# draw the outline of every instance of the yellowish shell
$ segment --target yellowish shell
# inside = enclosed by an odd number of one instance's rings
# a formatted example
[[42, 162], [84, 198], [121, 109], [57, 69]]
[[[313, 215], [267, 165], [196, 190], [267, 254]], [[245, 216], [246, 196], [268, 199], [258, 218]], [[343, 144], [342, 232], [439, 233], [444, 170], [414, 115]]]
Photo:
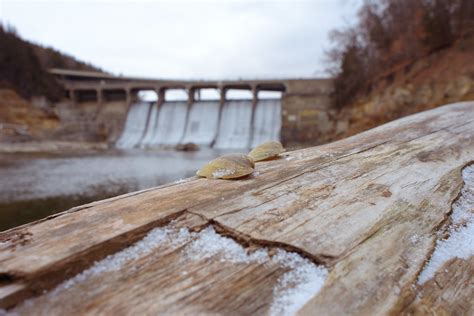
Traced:
[[270, 141], [259, 145], [252, 150], [249, 154], [249, 155], [255, 162], [270, 159], [276, 157], [281, 153], [285, 151], [285, 150], [280, 142], [274, 141]]
[[205, 177], [209, 179], [233, 179], [243, 177], [250, 174], [254, 171], [255, 166], [253, 161], [247, 155], [243, 154], [228, 154], [213, 160], [196, 172], [197, 176], [201, 177]]

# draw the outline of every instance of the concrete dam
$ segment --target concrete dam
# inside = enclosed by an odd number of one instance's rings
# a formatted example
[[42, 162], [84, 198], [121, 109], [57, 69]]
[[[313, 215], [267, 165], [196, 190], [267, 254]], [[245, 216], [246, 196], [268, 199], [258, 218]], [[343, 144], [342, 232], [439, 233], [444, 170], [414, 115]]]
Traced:
[[[68, 101], [65, 106], [68, 110], [79, 109], [81, 118], [89, 124], [82, 128], [92, 132], [96, 123], [96, 134], [105, 135], [107, 141], [119, 148], [173, 147], [178, 144], [194, 143], [201, 146], [223, 149], [241, 149], [253, 147], [268, 140], [280, 140], [284, 143], [300, 143], [317, 141], [318, 137], [332, 128], [331, 113], [333, 83], [332, 79], [273, 79], [239, 80], [172, 80], [139, 78], [116, 76], [103, 73], [56, 69], [51, 69], [50, 73], [54, 75], [62, 85]], [[174, 100], [167, 98], [170, 90], [180, 90], [186, 94], [184, 100]], [[142, 92], [153, 92], [157, 96], [154, 102], [143, 101], [138, 94]], [[213, 90], [218, 93], [215, 99], [201, 99], [201, 93], [205, 90]], [[75, 118], [70, 124], [72, 130], [78, 123]], [[246, 100], [241, 97], [243, 90], [248, 96]], [[268, 98], [267, 92], [273, 93], [273, 98]], [[234, 92], [234, 97], [229, 97], [229, 92]], [[235, 97], [235, 91], [242, 93]], [[281, 96], [275, 99], [275, 94]]]
[[192, 143], [202, 146], [207, 146], [221, 149], [240, 148], [248, 148], [269, 140], [280, 140], [281, 118], [281, 99], [263, 99], [258, 100], [253, 114], [253, 100], [232, 100], [226, 101], [221, 109], [220, 102], [211, 100], [194, 102], [189, 107], [186, 101], [166, 101], [160, 106], [155, 102], [137, 102], [132, 104], [126, 119], [122, 134], [115, 144], [120, 148], [173, 146], [179, 144]]

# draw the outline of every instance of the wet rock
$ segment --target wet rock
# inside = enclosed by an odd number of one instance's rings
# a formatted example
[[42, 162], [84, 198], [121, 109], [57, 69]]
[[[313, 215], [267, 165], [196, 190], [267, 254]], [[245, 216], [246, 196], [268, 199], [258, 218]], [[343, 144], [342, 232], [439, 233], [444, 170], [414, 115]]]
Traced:
[[175, 150], [180, 151], [198, 151], [200, 148], [197, 144], [193, 143], [186, 143], [184, 144], [179, 144], [175, 146]]

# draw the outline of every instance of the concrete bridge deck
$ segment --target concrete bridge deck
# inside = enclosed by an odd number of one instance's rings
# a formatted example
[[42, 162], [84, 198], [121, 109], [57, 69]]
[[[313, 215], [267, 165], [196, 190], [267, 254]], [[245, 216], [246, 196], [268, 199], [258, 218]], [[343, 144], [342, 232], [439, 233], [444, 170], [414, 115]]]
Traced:
[[213, 88], [222, 91], [232, 89], [249, 90], [256, 94], [259, 91], [278, 91], [288, 94], [326, 94], [332, 92], [332, 79], [323, 78], [305, 79], [249, 79], [227, 80], [180, 80], [158, 79], [131, 77], [115, 76], [108, 74], [96, 72], [89, 72], [60, 69], [51, 69], [49, 73], [54, 74], [71, 96], [75, 93], [86, 93], [89, 91], [100, 93], [107, 90], [121, 90], [127, 94], [133, 94], [141, 90], [155, 90], [159, 96], [167, 89], [184, 89], [189, 93], [201, 89]]

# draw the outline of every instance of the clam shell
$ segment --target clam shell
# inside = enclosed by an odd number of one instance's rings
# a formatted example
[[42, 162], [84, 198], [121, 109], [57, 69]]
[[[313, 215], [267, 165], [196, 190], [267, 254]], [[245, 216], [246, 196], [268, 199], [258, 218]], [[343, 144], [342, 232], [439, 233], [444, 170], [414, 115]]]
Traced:
[[249, 155], [255, 162], [270, 159], [276, 157], [281, 153], [285, 151], [285, 150], [280, 142], [274, 141], [270, 141], [259, 145], [252, 150], [249, 154]]
[[201, 177], [205, 177], [209, 179], [233, 179], [243, 177], [250, 174], [254, 171], [255, 166], [253, 161], [247, 155], [243, 154], [228, 154], [217, 158], [213, 160], [196, 172], [197, 176]]

